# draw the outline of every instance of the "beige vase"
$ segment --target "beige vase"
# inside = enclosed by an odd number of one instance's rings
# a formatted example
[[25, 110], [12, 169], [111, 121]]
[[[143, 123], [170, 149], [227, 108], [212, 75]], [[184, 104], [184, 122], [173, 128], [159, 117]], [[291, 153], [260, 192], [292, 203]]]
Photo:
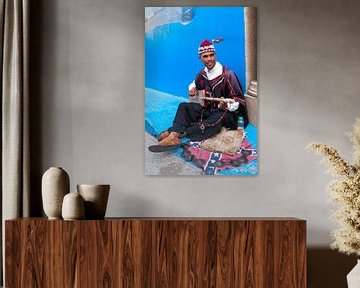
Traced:
[[109, 194], [110, 189], [110, 185], [97, 185], [85, 184], [77, 185], [77, 189], [78, 193], [82, 196], [85, 202], [85, 219], [104, 219], [106, 212], [107, 205]]
[[69, 176], [66, 171], [59, 167], [51, 167], [43, 174], [42, 181], [42, 192], [43, 208], [45, 213], [49, 219], [61, 219], [62, 207], [63, 199], [65, 195], [69, 193], [69, 182], [70, 184]]
[[82, 197], [79, 193], [75, 192], [76, 193], [70, 193], [64, 196], [62, 207], [62, 216], [64, 220], [77, 220], [84, 219], [85, 214], [84, 209], [84, 201]]

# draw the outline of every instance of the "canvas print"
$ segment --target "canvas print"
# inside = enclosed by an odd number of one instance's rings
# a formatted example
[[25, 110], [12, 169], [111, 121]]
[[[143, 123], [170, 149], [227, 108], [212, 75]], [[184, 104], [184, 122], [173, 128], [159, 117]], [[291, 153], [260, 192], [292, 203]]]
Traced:
[[257, 104], [258, 94], [256, 44], [256, 8], [252, 7], [145, 7], [145, 171], [145, 175], [237, 175], [243, 176], [258, 175], [258, 126]]

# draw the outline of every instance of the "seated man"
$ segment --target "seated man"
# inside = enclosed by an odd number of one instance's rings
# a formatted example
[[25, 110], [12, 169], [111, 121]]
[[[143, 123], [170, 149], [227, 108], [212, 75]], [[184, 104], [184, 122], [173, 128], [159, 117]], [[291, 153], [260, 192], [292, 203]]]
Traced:
[[189, 85], [189, 95], [192, 97], [199, 94], [219, 100], [222, 98], [227, 99], [233, 99], [232, 103], [221, 101], [205, 101], [203, 105], [196, 103], [190, 103], [184, 102], [179, 105], [173, 122], [173, 126], [161, 133], [158, 139], [160, 145], [175, 145], [180, 143], [180, 136], [187, 136], [191, 141], [200, 141], [219, 133], [222, 127], [228, 128], [232, 130], [237, 129], [237, 121], [238, 117], [243, 117], [245, 128], [248, 123], [248, 118], [245, 100], [240, 82], [234, 72], [216, 61], [215, 47], [210, 41], [204, 40], [200, 45], [198, 49], [199, 57], [205, 67], [197, 74], [194, 82]]

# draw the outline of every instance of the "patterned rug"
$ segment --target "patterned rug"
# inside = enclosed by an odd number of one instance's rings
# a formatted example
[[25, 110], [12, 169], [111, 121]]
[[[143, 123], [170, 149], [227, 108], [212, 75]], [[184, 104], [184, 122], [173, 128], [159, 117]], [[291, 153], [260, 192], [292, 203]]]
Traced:
[[[248, 141], [244, 139], [240, 148], [234, 155], [231, 155], [223, 153], [213, 152], [208, 151], [200, 147], [200, 142], [189, 142], [190, 146], [186, 146], [180, 154], [186, 161], [190, 162], [197, 167], [203, 170], [206, 175], [226, 174], [230, 175], [237, 174], [245, 174], [240, 172], [242, 171], [249, 175], [255, 175], [257, 171], [256, 166], [255, 169], [248, 169], [252, 166], [249, 166], [244, 169], [246, 165], [252, 162], [257, 159], [257, 149], [254, 149]], [[236, 173], [221, 173], [229, 169]]]

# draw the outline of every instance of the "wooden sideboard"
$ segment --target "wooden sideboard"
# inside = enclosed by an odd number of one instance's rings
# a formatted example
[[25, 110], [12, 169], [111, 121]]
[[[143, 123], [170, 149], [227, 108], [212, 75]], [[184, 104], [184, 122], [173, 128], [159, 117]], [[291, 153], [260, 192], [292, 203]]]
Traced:
[[301, 288], [306, 287], [306, 221], [293, 218], [120, 218], [101, 220], [86, 220], [76, 221], [48, 220], [44, 218], [23, 218], [5, 221], [6, 265], [6, 287], [39, 287], [52, 288], [75, 287], [95, 288], [104, 287], [131, 287], [135, 288], [156, 287], [182, 288], [186, 287], [267, 288]]

